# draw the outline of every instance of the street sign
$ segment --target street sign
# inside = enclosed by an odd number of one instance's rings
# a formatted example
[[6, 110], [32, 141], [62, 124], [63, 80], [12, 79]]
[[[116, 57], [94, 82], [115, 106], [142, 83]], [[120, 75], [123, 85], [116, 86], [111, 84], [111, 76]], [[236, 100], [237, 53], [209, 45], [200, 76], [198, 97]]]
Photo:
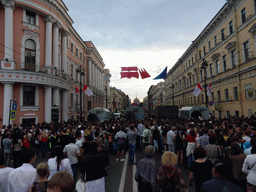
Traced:
[[208, 105], [211, 106], [214, 104], [211, 100], [209, 103], [208, 101]]
[[12, 110], [11, 109], [10, 116], [10, 120], [16, 120], [16, 111]]
[[12, 108], [12, 110], [16, 111], [17, 109], [17, 103], [13, 103]]

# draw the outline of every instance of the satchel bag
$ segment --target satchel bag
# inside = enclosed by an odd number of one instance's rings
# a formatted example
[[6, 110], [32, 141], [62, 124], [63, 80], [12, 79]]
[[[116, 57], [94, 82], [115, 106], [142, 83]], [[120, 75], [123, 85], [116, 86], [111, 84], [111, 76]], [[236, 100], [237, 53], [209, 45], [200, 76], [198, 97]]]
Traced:
[[86, 182], [83, 182], [81, 178], [79, 178], [76, 184], [76, 186], [75, 190], [78, 192], [86, 192]]

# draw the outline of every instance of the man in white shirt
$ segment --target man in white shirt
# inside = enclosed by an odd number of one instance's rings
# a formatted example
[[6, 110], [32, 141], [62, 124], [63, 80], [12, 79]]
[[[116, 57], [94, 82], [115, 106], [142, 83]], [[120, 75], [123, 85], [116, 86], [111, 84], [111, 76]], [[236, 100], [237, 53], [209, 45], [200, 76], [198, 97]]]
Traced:
[[22, 153], [21, 158], [23, 162], [23, 165], [20, 167], [12, 170], [9, 175], [8, 191], [11, 192], [27, 192], [30, 188], [30, 187], [37, 179], [37, 174], [36, 169], [31, 165], [35, 162], [36, 158], [36, 149], [34, 148], [26, 148]]
[[175, 134], [173, 130], [175, 130], [176, 127], [174, 126], [172, 126], [170, 130], [167, 132], [167, 137], [166, 135], [167, 139], [168, 151], [170, 151], [174, 153], [175, 153], [175, 143], [173, 139], [174, 139], [174, 136]]
[[7, 192], [8, 190], [8, 181], [9, 183], [8, 179], [10, 171], [14, 170], [12, 169], [14, 168], [6, 167], [5, 166], [5, 160], [4, 155], [0, 154], [0, 191], [3, 192]]
[[[143, 131], [145, 128], [141, 120], [140, 121], [140, 122], [137, 127], [138, 129], [138, 133], [139, 131], [140, 136], [142, 136], [143, 132]], [[140, 147], [142, 147], [142, 137], [139, 137], [140, 139]]]
[[73, 173], [74, 180], [76, 181], [77, 170], [78, 166], [78, 156], [81, 156], [80, 150], [78, 146], [75, 144], [76, 140], [74, 137], [71, 137], [70, 140], [70, 144], [66, 145], [63, 151], [63, 152], [68, 155], [67, 156], [70, 161]]
[[124, 156], [124, 154], [126, 146], [126, 140], [127, 136], [125, 132], [124, 134], [124, 127], [122, 127], [121, 130], [116, 133], [115, 138], [116, 139], [118, 140], [118, 147], [116, 160], [118, 161], [119, 159], [119, 155], [121, 150], [121, 161], [125, 161]]

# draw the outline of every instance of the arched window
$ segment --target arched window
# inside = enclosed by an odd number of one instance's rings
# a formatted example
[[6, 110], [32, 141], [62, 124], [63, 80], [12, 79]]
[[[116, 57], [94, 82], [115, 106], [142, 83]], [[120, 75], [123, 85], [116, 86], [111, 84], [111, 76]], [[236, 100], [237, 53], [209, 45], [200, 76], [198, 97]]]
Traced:
[[36, 45], [34, 41], [30, 39], [28, 39], [27, 41], [26, 39], [25, 46], [25, 69], [31, 71], [35, 71], [36, 61]]

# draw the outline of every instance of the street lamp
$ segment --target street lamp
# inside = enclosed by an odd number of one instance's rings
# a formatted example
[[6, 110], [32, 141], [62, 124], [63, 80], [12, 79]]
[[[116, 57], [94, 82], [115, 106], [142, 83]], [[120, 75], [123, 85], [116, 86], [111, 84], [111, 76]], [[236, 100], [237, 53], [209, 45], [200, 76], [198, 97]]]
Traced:
[[173, 82], [171, 87], [172, 89], [172, 95], [173, 105], [174, 107], [174, 85]]
[[205, 94], [206, 106], [208, 109], [208, 101], [207, 90], [207, 86], [206, 81], [207, 75], [206, 70], [208, 66], [208, 64], [203, 58], [203, 62], [201, 68], [202, 69], [204, 70], [204, 74], [205, 88]]
[[82, 121], [82, 116], [83, 112], [82, 105], [82, 91], [83, 93], [82, 88], [82, 76], [86, 75], [85, 74], [83, 70], [81, 65], [80, 64], [79, 68], [76, 69], [76, 72], [79, 73], [80, 73], [80, 121]]

